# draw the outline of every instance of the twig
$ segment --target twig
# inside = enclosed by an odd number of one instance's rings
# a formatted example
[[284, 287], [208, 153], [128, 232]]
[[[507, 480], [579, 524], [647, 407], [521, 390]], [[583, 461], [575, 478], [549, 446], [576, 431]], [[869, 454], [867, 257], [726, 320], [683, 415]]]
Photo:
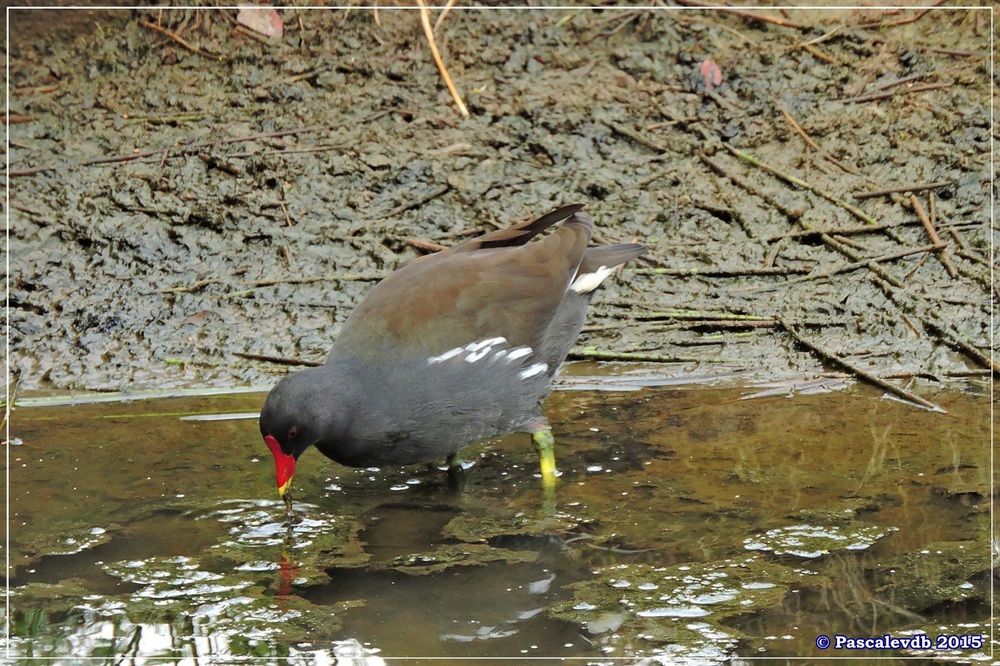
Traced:
[[18, 98], [29, 95], [40, 94], [47, 94], [55, 91], [59, 89], [60, 85], [48, 85], [44, 86], [37, 86], [12, 89], [12, 99], [16, 97]]
[[693, 23], [698, 22], [713, 25], [737, 37], [753, 47], [759, 47], [759, 43], [746, 35], [735, 29], [728, 26], [721, 22], [712, 20], [704, 16], [694, 17], [688, 17], [683, 14], [678, 12], [675, 19], [682, 22]]
[[819, 49], [814, 46], [806, 44], [801, 46], [801, 48], [809, 53], [815, 58], [836, 66], [843, 66], [844, 63], [841, 62], [835, 58], [824, 53]]
[[278, 156], [324, 152], [332, 150], [339, 150], [344, 148], [344, 144], [325, 144], [310, 147], [274, 149], [270, 150], [228, 154], [227, 157], [231, 159], [241, 159], [256, 156]]
[[277, 138], [285, 136], [311, 133], [333, 129], [339, 125], [330, 124], [264, 133], [239, 137], [233, 137], [146, 151], [124, 155], [91, 160], [80, 163], [80, 166], [90, 166], [132, 161], [137, 159], [159, 155], [165, 151], [184, 151], [195, 150], [218, 145], [224, 145], [269, 138]]
[[888, 89], [930, 76], [936, 76], [941, 72], [935, 71], [927, 72], [910, 75], [892, 80], [876, 87], [872, 92], [876, 92], [888, 90]]
[[391, 210], [383, 216], [383, 219], [395, 217], [406, 211], [420, 207], [438, 197], [446, 193], [450, 190], [450, 185], [444, 184], [417, 199], [398, 206]]
[[685, 320], [680, 328], [712, 331], [713, 330], [734, 330], [745, 329], [774, 328], [777, 324], [776, 320], [770, 319], [759, 321], [738, 321], [716, 320]]
[[414, 238], [407, 238], [404, 243], [410, 247], [429, 252], [439, 252], [448, 248], [447, 246], [432, 242]]
[[972, 345], [967, 342], [945, 327], [945, 325], [937, 323], [929, 318], [919, 317], [920, 320], [928, 330], [937, 335], [947, 344], [961, 351], [974, 360], [996, 374], [1000, 375], [1000, 363], [988, 356]]
[[736, 321], [767, 322], [772, 322], [774, 318], [754, 315], [747, 315], [727, 312], [695, 310], [691, 309], [679, 309], [675, 308], [641, 314], [634, 317], [638, 321], [650, 321], [667, 319], [713, 320]]
[[457, 142], [444, 147], [434, 149], [426, 150], [424, 154], [435, 156], [442, 155], [461, 154], [473, 148], [472, 144], [465, 142]]
[[294, 226], [294, 225], [288, 210], [287, 202], [283, 201], [278, 201], [279, 204], [284, 214], [287, 226], [290, 227]]
[[839, 267], [793, 279], [777, 284], [764, 285], [750, 288], [743, 291], [758, 291], [782, 288], [795, 284], [818, 279], [826, 278], [864, 268], [870, 268], [873, 262], [884, 262], [891, 261], [911, 255], [944, 250], [947, 246], [943, 244], [938, 244], [909, 249], [868, 259], [859, 260]]
[[263, 44], [271, 44], [271, 38], [251, 30], [242, 25], [234, 25], [234, 32], [238, 33], [246, 37]]
[[280, 284], [306, 284], [327, 281], [377, 281], [382, 279], [385, 275], [377, 274], [347, 273], [341, 274], [330, 274], [322, 276], [317, 276], [298, 278], [284, 278], [257, 280], [250, 282], [251, 287], [261, 287], [272, 286]]
[[913, 87], [900, 90], [889, 90], [882, 92], [877, 92], [839, 100], [841, 103], [856, 103], [880, 100], [890, 98], [898, 94], [905, 95], [950, 87], [954, 83], [950, 82], [943, 82]]
[[[819, 237], [827, 246], [849, 258], [853, 261], [863, 261], [861, 255], [849, 247], [843, 244], [838, 242], [828, 234], [823, 234]], [[896, 277], [874, 259], [870, 259], [866, 261], [866, 266], [874, 273], [890, 284], [901, 288], [903, 285], [903, 281]]]
[[[271, 286], [279, 284], [303, 284], [326, 281], [374, 281], [382, 279], [383, 275], [344, 273], [346, 274], [335, 274], [298, 278], [269, 279], [253, 281], [249, 283], [252, 288]], [[225, 278], [211, 278], [198, 281], [186, 286], [160, 289], [157, 293], [187, 293], [196, 291], [208, 285], [227, 282], [231, 280], [230, 276]]]
[[745, 111], [742, 107], [727, 100], [715, 91], [706, 89], [703, 94], [711, 99], [721, 108], [725, 110], [737, 112]]
[[830, 235], [838, 242], [856, 249], [865, 250], [866, 248], [863, 244], [859, 242], [846, 237], [835, 234]]
[[205, 114], [181, 114], [169, 116], [141, 116], [125, 115], [122, 119], [132, 122], [146, 122], [154, 125], [174, 123], [194, 121], [198, 121], [205, 118]]
[[942, 0], [940, 0], [933, 5], [922, 10], [913, 16], [886, 23], [880, 21], [857, 25], [858, 28], [865, 29], [875, 28], [880, 29], [904, 25], [915, 22], [927, 14], [936, 6], [942, 4]]
[[780, 316], [776, 318], [778, 322], [793, 339], [799, 344], [826, 361], [839, 366], [856, 376], [897, 396], [909, 402], [918, 404], [930, 410], [944, 413], [948, 413], [945, 409], [913, 393], [884, 380], [860, 368], [837, 355], [824, 349], [816, 344], [802, 337], [794, 327], [785, 319]]
[[[927, 215], [915, 194], [910, 194], [910, 202], [915, 212], [922, 223], [932, 243], [941, 246], [942, 242], [933, 224]], [[942, 248], [939, 257], [950, 277], [955, 278], [958, 274], [956, 267], [952, 260]]]
[[734, 268], [635, 268], [634, 272], [640, 274], [647, 274], [676, 276], [725, 277], [759, 276], [778, 275], [801, 274], [809, 273], [810, 268], [801, 267], [756, 267]]
[[835, 158], [813, 141], [790, 113], [783, 107], [778, 108], [793, 128], [813, 150], [819, 153], [819, 155], [846, 173], [857, 174], [856, 170], [848, 167]]
[[809, 147], [818, 152], [822, 149], [812, 140], [785, 108], [779, 106], [779, 109], [785, 118], [796, 132], [800, 135]]
[[417, 0], [420, 7], [420, 15], [422, 26], [434, 59], [441, 75], [459, 110], [462, 116], [466, 118], [470, 117], [470, 114], [457, 90], [453, 84], [439, 52], [434, 35], [433, 29], [430, 22], [430, 14], [424, 0]]
[[690, 7], [709, 8], [719, 12], [731, 14], [742, 18], [794, 29], [804, 32], [810, 32], [814, 27], [788, 21], [784, 19], [765, 14], [760, 14], [735, 8], [721, 7], [696, 0], [677, 0], [678, 4]]
[[783, 213], [787, 217], [791, 220], [799, 220], [805, 211], [798, 209], [792, 209], [782, 202], [778, 200], [765, 191], [761, 190], [745, 179], [741, 176], [730, 172], [720, 164], [703, 153], [698, 155], [702, 161], [719, 174], [727, 178], [748, 192], [760, 198]]
[[917, 312], [917, 307], [912, 299], [908, 302], [906, 292], [897, 291], [884, 281], [874, 279], [874, 281], [893, 303], [904, 311], [908, 309], [916, 316], [927, 329], [946, 343], [958, 349], [980, 364], [1000, 375], [1000, 364], [963, 339], [941, 321], [941, 316], [935, 309], [926, 314]]
[[[243, 169], [231, 164], [216, 156], [204, 153], [198, 153], [198, 158], [205, 163], [207, 168], [213, 168], [235, 176], [243, 176]], [[167, 154], [168, 153], [164, 152], [164, 162]]]
[[[989, 267], [989, 260], [977, 252], [970, 249], [961, 249], [955, 253], [974, 263], [980, 264], [985, 267]], [[960, 240], [955, 229], [949, 229], [949, 233], [956, 239], [956, 242], [965, 242]]]
[[837, 34], [843, 26], [839, 26], [817, 38], [796, 44], [793, 48], [800, 48], [806, 46], [812, 46], [826, 41]]
[[10, 205], [12, 209], [37, 217], [43, 216], [42, 212], [19, 203], [12, 201]]
[[928, 51], [935, 53], [960, 57], [971, 57], [975, 55], [980, 55], [975, 52], [971, 51], [954, 50], [946, 49], [932, 48]]
[[613, 34], [621, 29], [621, 24], [626, 24], [640, 14], [642, 10], [632, 10], [620, 13], [612, 13], [608, 16], [603, 18], [594, 20], [590, 22], [590, 27], [602, 27], [610, 23], [620, 23], [611, 33], [603, 32], [600, 34]]
[[877, 225], [878, 221], [854, 206], [815, 186], [797, 177], [785, 173], [746, 153], [727, 144], [723, 144], [729, 152], [749, 163], [789, 183], [808, 190], [837, 205], [868, 224]]
[[[789, 208], [766, 193], [758, 190], [751, 184], [739, 177], [729, 173], [719, 164], [702, 154], [698, 156], [712, 168], [753, 194], [760, 197], [779, 210], [805, 230], [809, 232], [814, 232], [810, 224], [802, 219], [802, 213]], [[856, 252], [844, 244], [837, 241], [827, 232], [818, 232], [821, 240], [832, 249], [846, 256], [852, 261], [861, 261], [862, 257]], [[902, 282], [875, 260], [866, 260], [867, 267], [878, 276], [896, 286], [901, 286]], [[730, 152], [763, 168], [774, 169], [744, 153], [726, 145]], [[872, 224], [872, 228], [879, 228], [883, 225], [873, 224], [873, 219], [864, 214], [853, 206], [834, 200], [839, 205], [846, 206], [848, 210], [855, 214], [860, 214], [863, 220]], [[785, 176], [794, 179], [790, 182], [802, 183], [805, 187], [812, 187], [800, 179]], [[831, 197], [823, 192], [816, 192], [825, 198]]]
[[857, 192], [852, 195], [855, 199], [861, 200], [866, 199], [873, 198], [889, 194], [912, 192], [944, 188], [953, 185], [954, 181], [940, 181], [929, 183], [901, 186], [876, 190], [868, 192]]
[[920, 332], [912, 322], [905, 314], [901, 314], [901, 318], [914, 334], [918, 339], [920, 336]]
[[265, 355], [237, 352], [233, 352], [233, 355], [245, 359], [290, 366], [304, 366], [317, 367], [323, 365], [323, 362], [311, 361], [307, 361], [294, 358], [277, 357]]
[[788, 244], [786, 238], [772, 244], [769, 249], [765, 257], [764, 264], [766, 266], [774, 266], [776, 260], [780, 252], [784, 250]]
[[443, 22], [444, 19], [451, 10], [456, 1], [457, 0], [448, 0], [445, 7], [442, 10], [434, 24], [433, 29], [436, 32]]
[[983, 287], [991, 292], [998, 292], [998, 285], [993, 281], [988, 273], [971, 269], [960, 264], [956, 264], [956, 270], [963, 276], [980, 283]]
[[721, 363], [728, 362], [721, 359], [703, 359], [675, 357], [669, 354], [661, 354], [638, 352], [614, 352], [603, 350], [599, 350], [593, 347], [589, 347], [581, 349], [572, 349], [567, 357], [574, 360], [628, 361], [633, 362], [666, 363], [681, 362], [689, 363], [694, 362]]
[[210, 57], [215, 57], [215, 56], [186, 41], [178, 34], [170, 30], [140, 18], [139, 23], [144, 26], [167, 36], [181, 45], [190, 51], [197, 54]]
[[[932, 243], [936, 245], [941, 245], [942, 243], [937, 231], [924, 210], [919, 200], [915, 194], [911, 194], [909, 199], [910, 203], [925, 229]], [[955, 278], [955, 275], [950, 276]]]
[[987, 266], [988, 264], [985, 258], [978, 255], [978, 253], [974, 253], [956, 229], [948, 229], [949, 233], [960, 249], [959, 254], [971, 259], [976, 262]]
[[833, 236], [847, 236], [859, 234], [869, 234], [901, 227], [918, 225], [918, 221], [904, 221], [902, 222], [884, 223], [876, 225], [869, 225], [824, 229], [810, 229], [763, 237], [759, 239], [766, 243], [789, 239], [797, 239], [826, 234]]
[[626, 126], [610, 121], [600, 121], [607, 127], [624, 138], [628, 138], [661, 154], [667, 152], [667, 148], [648, 138]]
[[992, 374], [992, 371], [988, 369], [984, 369], [976, 368], [977, 369], [955, 370], [944, 371], [942, 374], [949, 377], [971, 377], [988, 376]]
[[209, 285], [219, 283], [225, 281], [223, 278], [210, 278], [194, 282], [188, 286], [182, 287], [167, 288], [158, 290], [158, 293], [178, 293], [193, 292]]

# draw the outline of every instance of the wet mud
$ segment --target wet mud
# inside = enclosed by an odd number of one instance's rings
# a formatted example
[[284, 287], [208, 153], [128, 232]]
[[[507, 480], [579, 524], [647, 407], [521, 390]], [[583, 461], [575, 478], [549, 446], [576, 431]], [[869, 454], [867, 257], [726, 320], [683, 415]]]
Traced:
[[[441, 82], [415, 11], [356, 9], [349, 11], [283, 10], [284, 38], [268, 41], [235, 24], [234, 11], [122, 10], [91, 14], [22, 9], [11, 11], [11, 310], [13, 366], [23, 389], [121, 390], [183, 386], [268, 384], [285, 368], [241, 355], [321, 361], [340, 325], [375, 280], [420, 253], [411, 240], [446, 244], [577, 201], [588, 204], [603, 243], [641, 239], [653, 251], [602, 289], [574, 358], [673, 360], [679, 373], [741, 369], [772, 379], [868, 371], [900, 386], [963, 382], [989, 372], [988, 314], [992, 298], [989, 217], [989, 27], [985, 10], [765, 11], [771, 22], [703, 10], [459, 10], [450, 11], [436, 32], [445, 62], [472, 115], [463, 120]], [[917, 188], [860, 199], [875, 190]]]

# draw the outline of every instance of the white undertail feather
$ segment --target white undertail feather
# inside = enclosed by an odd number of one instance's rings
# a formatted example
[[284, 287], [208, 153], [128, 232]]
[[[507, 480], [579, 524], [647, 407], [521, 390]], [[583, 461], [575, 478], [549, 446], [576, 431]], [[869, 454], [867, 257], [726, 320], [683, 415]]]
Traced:
[[570, 285], [569, 289], [579, 294], [587, 294], [594, 291], [609, 276], [614, 272], [615, 267], [602, 266], [594, 272], [578, 274]]

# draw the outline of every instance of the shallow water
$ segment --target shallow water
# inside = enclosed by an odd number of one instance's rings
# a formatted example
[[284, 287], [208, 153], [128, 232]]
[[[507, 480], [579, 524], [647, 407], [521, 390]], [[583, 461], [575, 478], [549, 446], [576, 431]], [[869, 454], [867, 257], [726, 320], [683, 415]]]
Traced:
[[247, 394], [51, 407], [19, 407], [13, 412], [10, 457], [11, 655], [189, 663], [198, 657], [329, 663], [339, 658], [438, 657], [486, 656], [583, 657], [583, 663], [604, 663], [613, 657], [657, 657], [664, 662], [713, 663], [731, 656], [924, 656], [986, 660], [990, 647], [920, 652], [817, 649], [817, 635], [905, 636], [914, 631], [971, 636], [988, 633], [991, 550], [989, 540], [990, 474], [989, 399], [983, 386], [934, 396], [947, 415], [919, 410], [857, 387], [807, 395], [756, 397], [760, 388], [646, 388], [634, 391], [558, 391], [545, 406], [554, 426], [561, 477], [552, 496], [542, 491], [528, 437], [516, 435], [467, 449], [464, 485], [451, 488], [444, 473], [430, 468], [349, 470], [309, 451], [301, 460], [293, 494], [307, 519], [289, 531], [275, 491], [272, 462], [252, 420], [188, 421], [188, 415], [254, 412], [264, 395]]

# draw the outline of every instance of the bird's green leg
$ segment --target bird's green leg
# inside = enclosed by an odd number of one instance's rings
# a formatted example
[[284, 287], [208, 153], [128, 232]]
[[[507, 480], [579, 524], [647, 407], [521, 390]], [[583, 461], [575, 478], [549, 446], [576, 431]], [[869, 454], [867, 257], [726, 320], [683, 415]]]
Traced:
[[543, 486], [546, 488], [553, 488], [555, 484], [555, 480], [557, 473], [554, 454], [554, 439], [551, 429], [546, 422], [540, 428], [532, 433], [532, 440], [539, 455], [540, 463], [540, 468]]
[[291, 526], [299, 523], [303, 520], [302, 516], [296, 513], [293, 508], [290, 492], [286, 489], [282, 496], [286, 509], [286, 525]]

